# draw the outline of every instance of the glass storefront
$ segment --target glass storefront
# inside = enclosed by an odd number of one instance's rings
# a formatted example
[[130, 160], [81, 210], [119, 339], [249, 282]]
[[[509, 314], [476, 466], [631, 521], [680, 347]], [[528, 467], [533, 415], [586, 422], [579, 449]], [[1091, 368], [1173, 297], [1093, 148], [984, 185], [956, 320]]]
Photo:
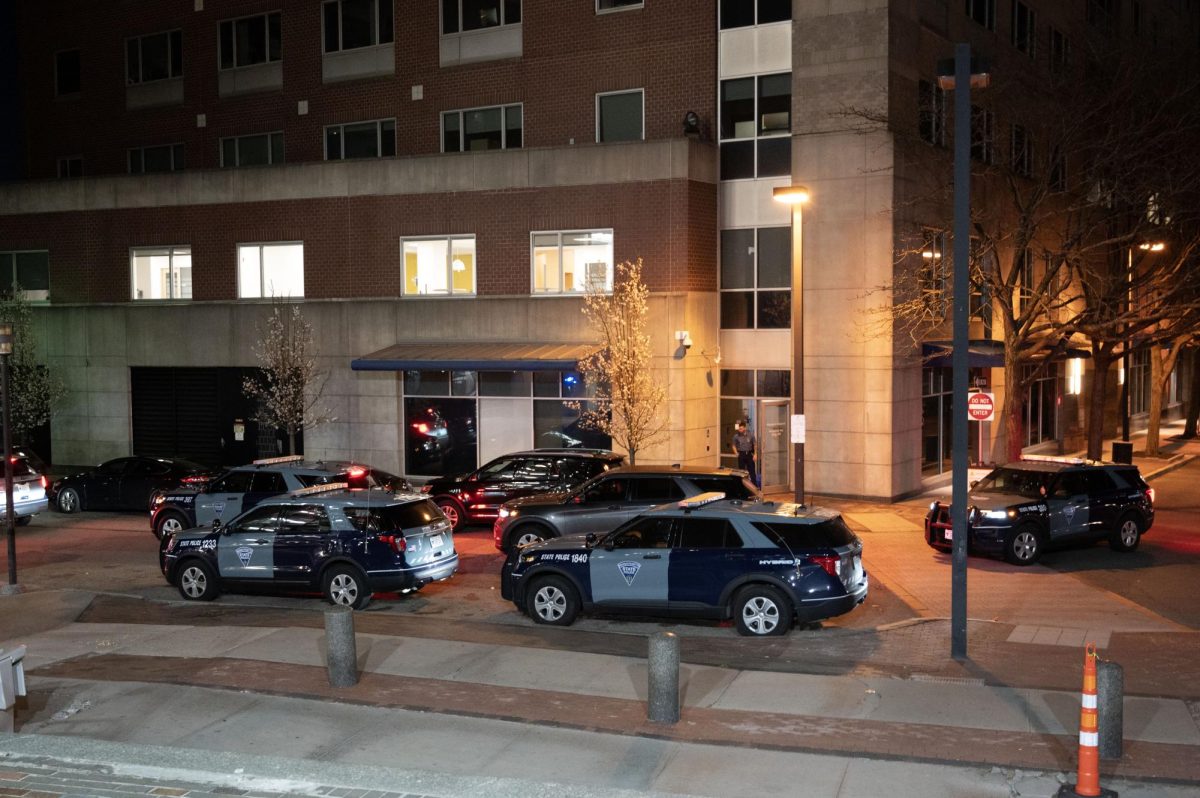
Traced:
[[611, 438], [581, 426], [580, 411], [570, 405], [578, 400], [586, 404], [590, 395], [579, 372], [567, 372], [410, 370], [404, 372], [404, 420], [405, 474], [421, 476], [437, 476], [467, 472], [500, 455], [525, 448], [611, 448]]
[[[953, 418], [952, 369], [940, 367], [924, 367], [922, 376], [922, 475], [929, 476], [945, 473], [951, 470], [953, 436], [952, 431]], [[971, 463], [979, 462], [980, 440], [980, 422], [968, 422], [968, 457]], [[974, 368], [969, 370], [968, 384], [977, 384], [984, 374], [982, 369]]]

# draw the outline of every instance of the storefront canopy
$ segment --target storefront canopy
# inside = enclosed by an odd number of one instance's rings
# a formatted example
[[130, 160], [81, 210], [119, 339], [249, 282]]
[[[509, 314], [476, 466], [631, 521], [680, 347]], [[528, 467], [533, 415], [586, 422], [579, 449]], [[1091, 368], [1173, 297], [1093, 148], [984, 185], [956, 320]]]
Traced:
[[473, 342], [459, 343], [411, 342], [397, 344], [352, 360], [351, 369], [364, 371], [421, 370], [504, 371], [514, 370], [529, 371], [568, 371], [576, 369], [580, 360], [598, 349], [594, 344], [558, 343]]
[[[988, 339], [976, 339], [968, 342], [968, 368], [1004, 368], [1004, 342]], [[923, 364], [930, 367], [952, 368], [953, 341], [933, 341], [922, 343]], [[1090, 353], [1085, 350], [1069, 347], [1051, 352], [1051, 360], [1062, 360], [1070, 358], [1090, 358]]]

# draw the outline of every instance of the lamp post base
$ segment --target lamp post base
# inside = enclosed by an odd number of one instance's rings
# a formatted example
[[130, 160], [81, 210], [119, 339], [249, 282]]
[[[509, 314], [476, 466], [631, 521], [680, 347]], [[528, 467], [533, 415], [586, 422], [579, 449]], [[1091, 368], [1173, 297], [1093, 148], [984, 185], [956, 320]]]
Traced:
[[0, 585], [0, 596], [13, 595], [20, 594], [25, 592], [23, 586], [18, 583], [16, 584], [6, 584]]

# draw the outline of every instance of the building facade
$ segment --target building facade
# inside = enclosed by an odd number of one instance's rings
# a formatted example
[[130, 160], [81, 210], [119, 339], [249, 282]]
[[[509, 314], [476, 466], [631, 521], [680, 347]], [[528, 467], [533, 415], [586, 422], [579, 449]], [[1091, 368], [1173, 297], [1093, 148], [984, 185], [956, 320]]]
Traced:
[[[1028, 36], [1050, 53], [1053, 33], [1083, 23], [1056, 3], [916, 1], [821, 4], [783, 0], [252, 0], [101, 4], [21, 1], [17, 13], [25, 139], [22, 181], [0, 187], [0, 265], [35, 305], [39, 352], [70, 388], [49, 429], [55, 463], [85, 463], [132, 452], [188, 456], [231, 464], [278, 450], [277, 438], [257, 428], [241, 389], [267, 316], [279, 301], [301, 303], [326, 380], [321, 397], [333, 421], [304, 433], [306, 455], [358, 459], [416, 477], [465, 470], [513, 448], [606, 443], [578, 425], [578, 401], [588, 400], [574, 364], [597, 343], [581, 312], [583, 293], [611, 286], [617, 263], [641, 258], [650, 291], [655, 372], [668, 388], [667, 437], [640, 453], [641, 461], [729, 465], [733, 423], [747, 417], [758, 434], [764, 488], [791, 486], [792, 274], [804, 269], [806, 488], [814, 493], [887, 499], [912, 494], [943, 471], [949, 450], [948, 378], [921, 346], [867, 320], [897, 268], [896, 253], [918, 220], [908, 210], [915, 162], [897, 130], [924, 136], [932, 118], [921, 111], [937, 64], [963, 38], [1003, 59]], [[1038, 445], [1061, 443], [1065, 364], [1029, 403]], [[804, 252], [792, 252], [792, 211], [771, 199], [774, 187], [808, 185], [814, 200], [802, 213]], [[847, 109], [872, 110], [887, 122], [865, 128]], [[995, 369], [980, 360], [977, 377], [996, 391]], [[928, 159], [945, 159], [941, 143], [929, 140]], [[976, 457], [987, 460], [985, 426]], [[972, 337], [989, 338], [981, 317]]]

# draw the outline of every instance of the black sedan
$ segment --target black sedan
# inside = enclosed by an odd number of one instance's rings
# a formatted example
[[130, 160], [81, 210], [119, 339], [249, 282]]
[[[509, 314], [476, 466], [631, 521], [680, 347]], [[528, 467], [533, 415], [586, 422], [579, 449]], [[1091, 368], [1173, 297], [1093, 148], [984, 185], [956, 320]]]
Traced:
[[140, 456], [118, 458], [105, 462], [94, 468], [56, 480], [48, 492], [49, 503], [63, 513], [102, 509], [148, 511], [154, 494], [184, 486], [199, 486], [205, 484], [215, 473], [209, 468], [186, 460]]

